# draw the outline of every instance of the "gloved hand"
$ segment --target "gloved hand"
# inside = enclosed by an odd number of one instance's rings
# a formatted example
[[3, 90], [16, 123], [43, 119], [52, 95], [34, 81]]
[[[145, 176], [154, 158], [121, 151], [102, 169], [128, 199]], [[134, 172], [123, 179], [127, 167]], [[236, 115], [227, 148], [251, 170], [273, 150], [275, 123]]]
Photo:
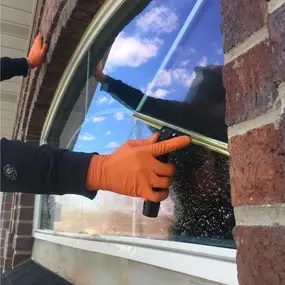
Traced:
[[[136, 197], [140, 197], [155, 202], [159, 202], [167, 198], [169, 193], [168, 189], [172, 181], [175, 170], [174, 164], [165, 164], [154, 158], [184, 147], [190, 143], [190, 139], [187, 135], [156, 143], [160, 134], [156, 134], [150, 138], [145, 140], [131, 140], [126, 142], [112, 154], [108, 155], [94, 155], [91, 160], [88, 171], [86, 185], [89, 190], [108, 190], [116, 193]], [[153, 188], [160, 188], [165, 190], [159, 192], [153, 191]]]
[[35, 40], [30, 50], [29, 54], [27, 58], [29, 64], [31, 68], [34, 68], [40, 65], [44, 62], [48, 49], [48, 45], [45, 43], [43, 46], [43, 37], [40, 35], [38, 35], [35, 39]]
[[97, 66], [97, 67], [94, 71], [94, 76], [96, 80], [102, 84], [104, 83], [106, 76], [103, 71], [103, 66], [102, 61], [100, 61]]

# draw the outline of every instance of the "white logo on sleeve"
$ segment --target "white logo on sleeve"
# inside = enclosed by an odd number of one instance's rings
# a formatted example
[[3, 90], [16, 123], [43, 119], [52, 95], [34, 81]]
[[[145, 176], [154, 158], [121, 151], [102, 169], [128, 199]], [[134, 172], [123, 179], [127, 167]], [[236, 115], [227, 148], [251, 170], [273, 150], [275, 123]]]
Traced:
[[6, 176], [11, 180], [16, 180], [17, 176], [17, 172], [15, 168], [8, 164], [5, 166], [4, 166], [3, 170]]

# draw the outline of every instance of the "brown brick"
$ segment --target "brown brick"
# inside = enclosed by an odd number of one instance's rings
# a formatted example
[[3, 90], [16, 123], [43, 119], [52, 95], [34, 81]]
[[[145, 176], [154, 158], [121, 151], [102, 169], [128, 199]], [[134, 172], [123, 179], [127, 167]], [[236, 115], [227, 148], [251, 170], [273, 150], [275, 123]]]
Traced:
[[223, 79], [227, 94], [227, 106], [226, 121], [229, 126], [236, 124], [264, 113], [266, 111], [271, 108], [278, 94], [276, 86], [273, 81], [273, 76], [271, 60], [271, 47], [268, 41], [264, 41], [231, 62], [224, 67], [223, 72]]
[[13, 243], [12, 247], [16, 250], [27, 250], [31, 251], [33, 246], [33, 237], [31, 236], [21, 236], [15, 235], [13, 239]]
[[271, 14], [269, 16], [268, 22], [269, 36], [273, 47], [272, 64], [274, 72], [274, 81], [278, 83], [285, 80], [285, 23], [285, 4], [284, 4]]
[[33, 194], [25, 194], [21, 193], [20, 195], [19, 193], [19, 205], [22, 206], [34, 206], [35, 200], [35, 195]]
[[285, 227], [236, 227], [234, 230], [234, 235], [237, 246], [237, 259], [239, 283], [243, 285], [284, 285], [285, 275]]
[[13, 197], [13, 193], [4, 193], [3, 196], [3, 201], [6, 203], [12, 203]]
[[227, 52], [239, 43], [243, 42], [245, 39], [265, 25], [267, 17], [267, 10], [268, 6], [266, 1], [244, 0], [237, 0], [233, 1], [225, 0], [221, 0], [221, 5], [222, 13], [223, 17], [222, 28], [221, 28], [224, 40], [224, 48], [225, 52]]
[[1, 237], [0, 235], [1, 239], [5, 239], [7, 230], [2, 228], [2, 225], [1, 228]]
[[21, 207], [21, 206], [17, 208], [17, 215], [16, 217], [17, 221], [33, 221], [34, 207]]
[[4, 258], [3, 268], [3, 272], [5, 272], [12, 268], [12, 258]]
[[243, 205], [254, 205], [272, 203], [285, 203], [285, 146], [282, 142], [279, 130], [275, 129], [274, 125], [270, 124], [256, 129], [245, 134], [246, 135], [232, 137], [229, 145], [231, 156], [230, 165], [232, 202], [234, 206]]
[[1, 228], [4, 229], [8, 229], [9, 227], [9, 223], [11, 222], [7, 221], [1, 221]]
[[14, 255], [13, 256], [12, 264], [13, 268], [20, 265], [29, 260], [30, 260], [31, 256], [31, 252], [21, 251], [15, 251]]
[[14, 237], [13, 233], [9, 232], [11, 231], [6, 231], [5, 241], [5, 245], [10, 244], [12, 244], [13, 240], [13, 235]]
[[2, 207], [2, 211], [10, 211], [12, 206], [12, 203], [10, 203], [4, 202], [2, 205], [3, 209]]
[[4, 257], [7, 258], [12, 258], [14, 251], [13, 247], [12, 249], [12, 244], [6, 244], [4, 247]]
[[30, 223], [26, 222], [17, 222], [15, 228], [15, 234], [18, 235], [31, 235], [32, 233], [33, 228], [33, 224], [31, 221]]
[[10, 220], [10, 213], [11, 215], [10, 211], [2, 211], [1, 216], [1, 220], [5, 221]]

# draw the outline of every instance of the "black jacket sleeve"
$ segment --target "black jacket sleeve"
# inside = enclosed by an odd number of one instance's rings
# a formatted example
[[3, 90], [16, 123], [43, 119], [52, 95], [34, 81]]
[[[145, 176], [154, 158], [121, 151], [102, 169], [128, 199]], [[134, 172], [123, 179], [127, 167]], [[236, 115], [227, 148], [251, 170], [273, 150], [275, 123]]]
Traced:
[[85, 186], [88, 168], [90, 160], [93, 154], [79, 153], [61, 149], [56, 149], [48, 145], [37, 147], [31, 146], [19, 141], [13, 141], [2, 138], [1, 141], [1, 191], [6, 192], [16, 192], [40, 194], [54, 194], [58, 195], [69, 194], [76, 194], [85, 196], [92, 199], [96, 196], [96, 191], [89, 191]]
[[1, 60], [1, 68], [0, 81], [6, 80], [11, 78], [15, 76], [22, 76], [26, 77], [28, 72], [28, 63], [26, 58], [11, 59], [11, 58], [6, 57], [2, 57]]

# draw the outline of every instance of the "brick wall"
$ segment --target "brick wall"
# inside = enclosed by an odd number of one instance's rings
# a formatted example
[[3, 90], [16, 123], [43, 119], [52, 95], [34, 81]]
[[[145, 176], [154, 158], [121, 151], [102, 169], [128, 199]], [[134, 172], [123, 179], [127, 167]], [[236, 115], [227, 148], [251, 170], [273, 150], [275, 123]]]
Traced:
[[[46, 62], [39, 68], [32, 70], [25, 79], [22, 87], [14, 132], [14, 139], [22, 140], [30, 144], [39, 145], [40, 134], [52, 99], [61, 77], [76, 47], [89, 24], [97, 12], [105, 1], [103, 0], [39, 0], [37, 5], [32, 34], [32, 41], [39, 32], [41, 32], [45, 41], [49, 43], [49, 49]], [[33, 244], [32, 236], [33, 224], [34, 200], [34, 195], [14, 194], [5, 193], [3, 199], [3, 206], [1, 210], [1, 238], [0, 257], [1, 271], [5, 271], [18, 265], [30, 258]]]
[[227, 121], [229, 128], [230, 165], [232, 200], [235, 210], [237, 226], [234, 230], [234, 234], [237, 245], [238, 278], [241, 285], [282, 285], [285, 281], [285, 116], [285, 0], [262, 1], [242, 0], [221, 0], [223, 18], [222, 31], [224, 39], [225, 67], [223, 72], [224, 82], [227, 93]]

